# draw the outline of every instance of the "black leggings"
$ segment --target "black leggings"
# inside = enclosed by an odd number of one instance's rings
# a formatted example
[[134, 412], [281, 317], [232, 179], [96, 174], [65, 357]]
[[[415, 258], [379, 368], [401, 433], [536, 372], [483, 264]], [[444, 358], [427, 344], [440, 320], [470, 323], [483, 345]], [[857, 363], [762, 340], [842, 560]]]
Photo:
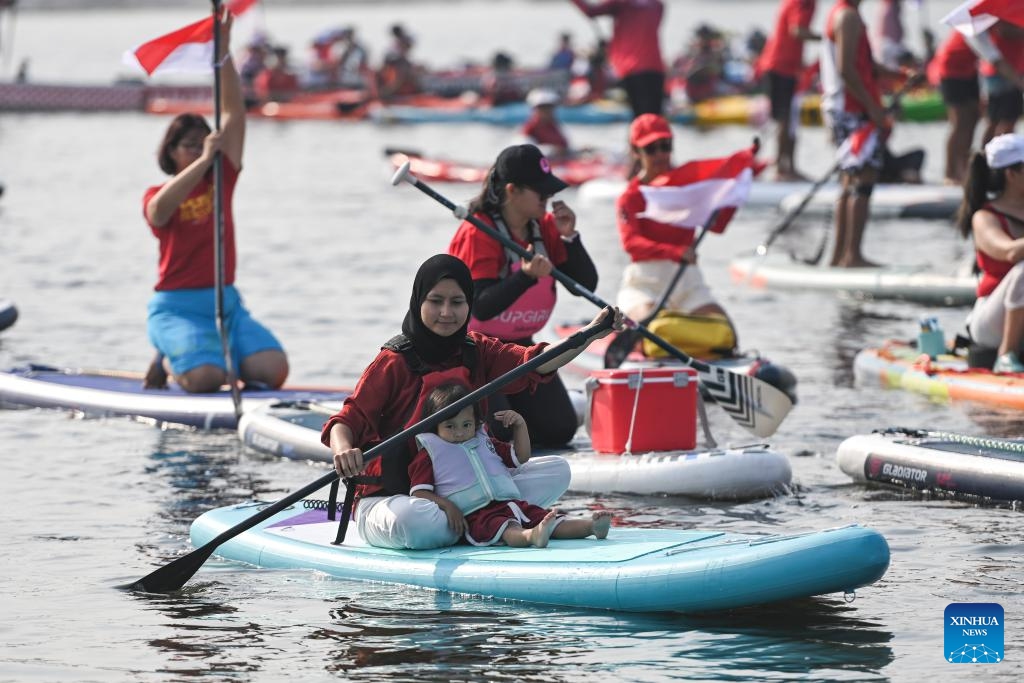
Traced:
[[[574, 437], [578, 424], [575, 409], [559, 376], [556, 374], [549, 382], [539, 385], [533, 393], [526, 391], [513, 395], [495, 394], [488, 399], [489, 410], [493, 412], [510, 408], [522, 415], [529, 429], [531, 441], [534, 446], [557, 447], [566, 445]], [[499, 439], [507, 441], [511, 440], [511, 431], [492, 418], [488, 425], [492, 435]]]
[[645, 113], [651, 113], [662, 115], [665, 95], [665, 73], [650, 71], [632, 74], [623, 78], [620, 83], [627, 95], [634, 118]]

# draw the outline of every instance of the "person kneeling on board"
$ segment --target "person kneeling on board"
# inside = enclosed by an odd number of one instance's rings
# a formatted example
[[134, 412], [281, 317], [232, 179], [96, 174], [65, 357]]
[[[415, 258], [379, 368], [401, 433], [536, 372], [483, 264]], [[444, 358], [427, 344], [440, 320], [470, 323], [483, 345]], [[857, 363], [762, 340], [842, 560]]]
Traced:
[[1024, 372], [1020, 354], [1024, 345], [1024, 135], [1005, 134], [994, 138], [980, 151], [972, 156], [964, 186], [964, 196], [957, 222], [959, 228], [964, 237], [972, 235], [977, 255], [977, 264], [981, 274], [977, 290], [978, 297], [967, 321], [967, 330], [974, 345], [996, 350], [996, 359], [992, 368], [994, 372]]

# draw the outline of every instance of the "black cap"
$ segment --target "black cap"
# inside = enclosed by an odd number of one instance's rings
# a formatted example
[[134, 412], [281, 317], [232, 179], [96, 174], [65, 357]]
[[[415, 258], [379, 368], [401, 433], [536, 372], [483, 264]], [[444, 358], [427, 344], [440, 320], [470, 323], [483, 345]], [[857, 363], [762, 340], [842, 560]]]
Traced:
[[569, 186], [566, 183], [552, 174], [550, 163], [536, 146], [531, 144], [524, 144], [506, 148], [499, 155], [495, 163], [495, 173], [501, 181], [531, 188], [546, 196], [552, 196]]

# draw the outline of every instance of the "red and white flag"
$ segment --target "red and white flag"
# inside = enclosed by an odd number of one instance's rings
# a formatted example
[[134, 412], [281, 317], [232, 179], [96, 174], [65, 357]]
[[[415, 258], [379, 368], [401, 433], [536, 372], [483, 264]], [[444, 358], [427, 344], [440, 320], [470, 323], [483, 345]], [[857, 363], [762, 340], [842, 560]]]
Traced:
[[874, 124], [869, 122], [862, 125], [844, 140], [837, 150], [837, 159], [841, 170], [857, 169], [864, 166], [876, 151], [877, 147], [880, 143], [878, 131]]
[[969, 0], [959, 6], [942, 19], [943, 23], [951, 26], [965, 35], [974, 36], [985, 32], [1000, 19], [1024, 27], [1024, 2], [1020, 0]]
[[[745, 149], [728, 157], [693, 161], [685, 164], [654, 179], [651, 184], [638, 187], [646, 200], [646, 208], [639, 216], [670, 226], [692, 230], [701, 225], [714, 232], [722, 232], [738, 208], [744, 204], [749, 194], [754, 173], [754, 149]], [[705, 225], [716, 210], [718, 214], [713, 225]]]
[[[213, 56], [213, 16], [206, 18], [138, 46], [124, 53], [122, 61], [129, 66], [141, 69], [147, 74], [179, 72], [208, 73], [212, 70]], [[235, 16], [239, 16], [253, 6], [258, 0], [226, 0], [223, 5]]]

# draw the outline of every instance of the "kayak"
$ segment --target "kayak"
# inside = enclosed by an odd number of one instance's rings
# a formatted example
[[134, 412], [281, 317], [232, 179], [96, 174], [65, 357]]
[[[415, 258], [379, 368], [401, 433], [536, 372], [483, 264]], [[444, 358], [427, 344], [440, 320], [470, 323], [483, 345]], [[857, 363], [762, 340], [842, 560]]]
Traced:
[[[516, 126], [525, 123], [531, 114], [532, 108], [524, 101], [493, 106], [459, 99], [443, 99], [414, 96], [405, 102], [390, 104], [379, 103], [369, 108], [368, 113], [370, 119], [383, 124], [450, 123], [482, 123], [501, 126]], [[560, 123], [578, 125], [590, 124], [595, 125], [621, 123], [628, 123], [631, 118], [630, 109], [618, 103], [595, 102], [575, 105], [564, 105], [556, 107], [556, 117]]]
[[[963, 189], [957, 186], [925, 184], [877, 184], [871, 196], [870, 216], [877, 219], [913, 219], [944, 220], [953, 219], [963, 198]], [[811, 199], [801, 212], [808, 216], [823, 216], [832, 213], [841, 190], [838, 184], [829, 184], [821, 188]], [[796, 209], [804, 200], [807, 192], [798, 190], [783, 198], [779, 204], [780, 209], [787, 213]]]
[[[791, 535], [757, 536], [712, 531], [613, 527], [606, 539], [551, 540], [546, 549], [459, 545], [431, 550], [400, 550], [371, 547], [359, 538], [355, 525], [350, 525], [343, 545], [333, 545], [338, 524], [328, 519], [324, 501], [308, 501], [277, 514], [221, 544], [214, 553], [226, 559], [270, 569], [308, 569], [341, 578], [421, 587], [445, 592], [567, 607], [646, 612], [710, 612], [841, 592], [848, 593], [879, 580], [888, 568], [890, 554], [887, 542], [879, 532], [858, 525]], [[190, 533], [192, 545], [199, 547], [265, 508], [269, 503], [253, 502], [211, 510], [194, 520]]]
[[995, 373], [985, 368], [969, 368], [966, 359], [958, 355], [942, 354], [933, 359], [921, 353], [914, 343], [889, 339], [881, 348], [867, 348], [857, 353], [854, 360], [855, 377], [858, 381], [911, 391], [937, 399], [958, 401], [963, 400], [1016, 409], [1024, 409], [1024, 374], [1008, 373]]
[[905, 429], [888, 429], [870, 434], [853, 436], [843, 441], [837, 451], [837, 460], [842, 471], [858, 482], [878, 483], [912, 489], [938, 491], [1004, 501], [1024, 500], [1024, 442], [927, 430]]
[[972, 305], [976, 297], [977, 280], [975, 276], [961, 273], [946, 274], [934, 271], [931, 266], [890, 266], [874, 268], [843, 268], [806, 264], [785, 253], [775, 251], [762, 258], [755, 255], [732, 259], [729, 270], [733, 281], [757, 288], [807, 291], [811, 290], [841, 292], [860, 299], [894, 299], [933, 305], [954, 306]]
[[[675, 495], [714, 500], [743, 500], [778, 495], [787, 491], [791, 480], [791, 468], [786, 456], [761, 444], [734, 448], [625, 454], [600, 454], [584, 448], [545, 452], [566, 458], [571, 470], [570, 491], [607, 494]], [[321, 428], [326, 419], [340, 408], [340, 403], [273, 402], [246, 411], [239, 422], [238, 430], [241, 440], [254, 450], [295, 459], [331, 462], [330, 450], [320, 442]]]
[[[870, 217], [878, 218], [950, 219], [957, 212], [962, 197], [962, 189], [949, 186], [926, 184], [889, 184], [881, 183], [875, 186], [870, 205]], [[773, 208], [781, 212], [790, 212], [801, 203], [814, 183], [797, 181], [778, 182], [757, 179], [753, 184], [744, 206], [748, 208]], [[587, 181], [581, 185], [577, 195], [580, 201], [594, 204], [615, 202], [625, 189], [626, 181], [621, 178], [602, 177]], [[840, 190], [839, 183], [830, 182], [822, 185], [802, 211], [801, 215], [818, 218], [831, 214]]]
[[[442, 158], [429, 158], [411, 151], [388, 149], [388, 157], [394, 168], [398, 169], [407, 161], [410, 165], [410, 173], [423, 180], [446, 182], [461, 182], [481, 184], [489, 171], [489, 165], [479, 165]], [[610, 176], [624, 177], [626, 164], [614, 160], [611, 156], [599, 153], [578, 156], [580, 157], [551, 161], [551, 172], [572, 187], [599, 177]]]
[[4, 299], [0, 299], [0, 330], [6, 329], [14, 324], [18, 317], [18, 311], [14, 303], [9, 300]]
[[[227, 389], [208, 394], [189, 394], [170, 381], [167, 389], [143, 389], [143, 374], [122, 371], [62, 369], [37, 364], [0, 372], [0, 407], [7, 408], [39, 407], [64, 409], [90, 416], [127, 416], [162, 424], [174, 424], [207, 429], [236, 428], [237, 420], [231, 395]], [[284, 400], [342, 400], [351, 392], [336, 388], [316, 388], [286, 387], [278, 390], [245, 390], [241, 392], [243, 409], [249, 410], [263, 404]]]
[[[247, 115], [253, 117], [283, 120], [358, 120], [366, 118], [368, 105], [366, 92], [356, 89], [341, 89], [328, 91], [299, 93], [287, 101], [273, 101], [254, 104], [247, 109]], [[155, 96], [147, 99], [144, 109], [149, 114], [176, 115], [184, 113], [194, 113], [202, 115], [209, 115], [213, 113], [212, 101], [209, 97], [209, 88], [206, 88], [202, 96], [198, 98], [167, 96]]]

